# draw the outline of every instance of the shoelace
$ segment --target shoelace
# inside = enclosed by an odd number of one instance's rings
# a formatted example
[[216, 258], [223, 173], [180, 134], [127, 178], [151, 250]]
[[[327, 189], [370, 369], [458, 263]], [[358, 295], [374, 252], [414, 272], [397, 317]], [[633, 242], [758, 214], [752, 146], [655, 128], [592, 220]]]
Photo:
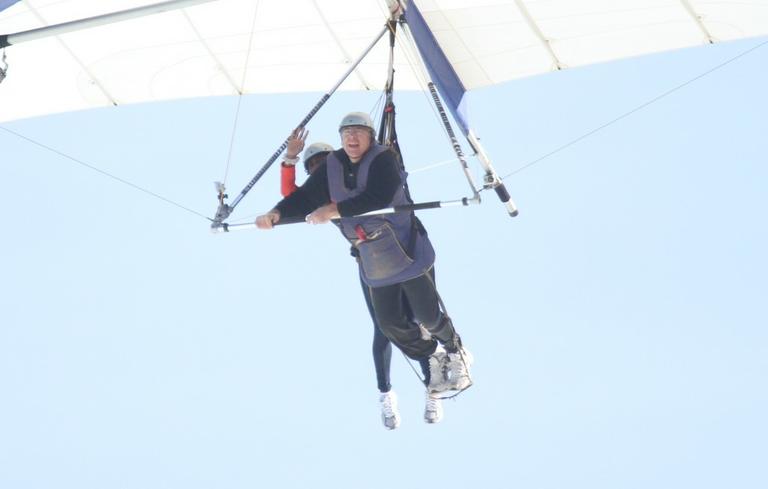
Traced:
[[451, 354], [450, 363], [453, 367], [451, 370], [452, 377], [460, 376], [464, 376], [468, 375], [468, 371], [465, 358], [459, 353]]
[[435, 359], [438, 361], [435, 363], [430, 360], [430, 372], [431, 376], [435, 376], [445, 378], [448, 372], [449, 368], [449, 358], [447, 354], [446, 355], [442, 355]]
[[425, 411], [432, 413], [437, 413], [439, 412], [441, 400], [437, 398], [434, 398], [428, 395], [425, 407]]
[[392, 398], [391, 396], [385, 396], [381, 402], [382, 406], [382, 410], [386, 418], [390, 418], [395, 417], [395, 411], [393, 407]]

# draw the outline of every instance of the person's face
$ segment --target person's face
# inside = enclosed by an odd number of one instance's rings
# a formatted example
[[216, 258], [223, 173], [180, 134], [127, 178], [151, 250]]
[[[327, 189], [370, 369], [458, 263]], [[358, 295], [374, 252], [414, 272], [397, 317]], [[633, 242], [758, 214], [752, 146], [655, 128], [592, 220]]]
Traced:
[[322, 153], [315, 155], [307, 161], [307, 171], [310, 175], [316, 171], [326, 160], [328, 153]]
[[341, 132], [342, 145], [345, 152], [353, 163], [357, 163], [371, 146], [371, 136], [370, 129], [364, 126], [350, 126], [342, 129]]

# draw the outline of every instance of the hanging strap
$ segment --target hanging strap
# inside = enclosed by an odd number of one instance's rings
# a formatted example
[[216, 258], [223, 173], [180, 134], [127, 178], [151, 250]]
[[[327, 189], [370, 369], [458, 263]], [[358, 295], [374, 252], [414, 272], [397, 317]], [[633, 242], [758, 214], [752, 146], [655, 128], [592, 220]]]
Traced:
[[[392, 19], [388, 22], [389, 34], [389, 45], [390, 49], [387, 82], [385, 88], [385, 102], [379, 127], [378, 138], [378, 143], [387, 146], [395, 153], [398, 166], [401, 172], [405, 173], [405, 166], [396, 131], [396, 110], [394, 102], [394, 53], [398, 20]], [[418, 234], [426, 235], [426, 229], [416, 215], [413, 209], [410, 209], [411, 225], [410, 237], [406, 247], [406, 252], [409, 256], [413, 256]], [[406, 179], [403, 183], [404, 194], [409, 206], [414, 204]]]
[[7, 75], [8, 65], [6, 61], [6, 53], [4, 48], [3, 51], [2, 62], [3, 66], [0, 69], [0, 83], [2, 83], [4, 79], [5, 79]]

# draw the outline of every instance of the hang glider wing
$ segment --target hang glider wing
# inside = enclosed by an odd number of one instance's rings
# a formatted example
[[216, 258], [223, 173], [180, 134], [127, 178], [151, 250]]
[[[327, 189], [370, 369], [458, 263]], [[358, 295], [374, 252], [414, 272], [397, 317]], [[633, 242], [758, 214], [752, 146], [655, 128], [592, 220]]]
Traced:
[[737, 0], [720, 0], [716, 2], [701, 0], [537, 0], [476, 1], [426, 0], [413, 2], [406, 16], [426, 65], [457, 120], [467, 132], [462, 102], [465, 91], [534, 75], [662, 51], [758, 36], [768, 35], [768, 0], [745, 1]]
[[15, 3], [16, 3], [20, 0], [0, 0], [0, 11], [7, 9], [9, 7]]
[[556, 0], [459, 1], [433, 0], [416, 2], [428, 26], [467, 88], [471, 89], [538, 74], [656, 52], [768, 34], [768, 0], [719, 0], [715, 2], [704, 0]]
[[[386, 4], [377, 0], [325, 1], [299, 0], [218, 0], [196, 6], [9, 46], [7, 50], [8, 76], [0, 87], [0, 121], [87, 108], [190, 97], [327, 90], [337, 81], [348, 65], [380, 32], [387, 18]], [[129, 0], [68, 0], [28, 0], [0, 13], [0, 34], [8, 34], [131, 8], [157, 2]], [[346, 90], [380, 89], [383, 85], [388, 59], [387, 43], [381, 43], [339, 89]], [[413, 88], [416, 82], [404, 76], [402, 82]]]
[[[381, 28], [388, 14], [384, 0], [219, 0], [187, 8], [7, 47], [7, 78], [0, 86], [0, 121], [87, 108], [188, 97], [278, 92], [325, 91]], [[416, 36], [421, 50], [431, 63], [436, 59], [435, 48], [439, 48], [458, 82], [458, 106], [463, 91], [556, 70], [666, 50], [768, 34], [768, 0], [577, 0], [410, 0], [405, 6], [419, 8], [428, 36]], [[6, 35], [68, 21], [156, 3], [148, 0], [27, 0], [23, 2], [0, 1], [0, 34]], [[340, 89], [378, 89], [382, 85], [388, 57], [383, 42]], [[397, 65], [398, 88], [418, 88], [418, 82], [408, 65]]]

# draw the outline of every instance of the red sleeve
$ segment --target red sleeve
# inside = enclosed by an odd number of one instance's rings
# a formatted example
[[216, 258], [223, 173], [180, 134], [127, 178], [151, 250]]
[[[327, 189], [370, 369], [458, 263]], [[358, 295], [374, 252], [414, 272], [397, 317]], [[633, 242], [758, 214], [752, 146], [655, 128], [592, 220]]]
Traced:
[[286, 197], [293, 193], [297, 188], [295, 181], [295, 165], [286, 165], [281, 162], [281, 193], [283, 197]]

